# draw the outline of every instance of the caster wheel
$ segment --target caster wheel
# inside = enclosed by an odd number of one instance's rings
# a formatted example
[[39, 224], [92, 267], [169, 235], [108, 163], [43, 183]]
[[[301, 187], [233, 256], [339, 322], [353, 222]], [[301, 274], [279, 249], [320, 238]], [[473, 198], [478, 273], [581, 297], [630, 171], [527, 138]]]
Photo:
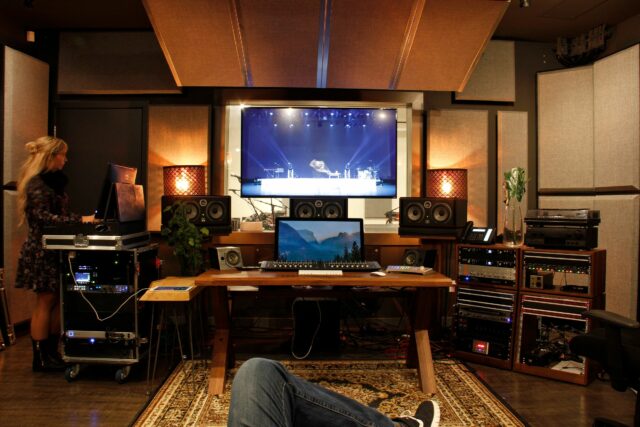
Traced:
[[130, 366], [126, 366], [122, 368], [121, 368], [116, 371], [115, 378], [116, 382], [120, 384], [124, 383], [126, 380], [130, 372], [131, 368]]
[[69, 382], [70, 382], [74, 381], [77, 377], [80, 371], [80, 366], [81, 365], [78, 364], [67, 367], [65, 371], [65, 379]]

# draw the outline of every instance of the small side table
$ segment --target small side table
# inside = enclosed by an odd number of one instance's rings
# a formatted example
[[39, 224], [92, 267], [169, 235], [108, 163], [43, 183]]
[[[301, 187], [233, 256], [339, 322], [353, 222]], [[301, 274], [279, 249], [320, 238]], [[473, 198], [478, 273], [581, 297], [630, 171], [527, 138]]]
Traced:
[[163, 279], [151, 282], [150, 287], [139, 300], [145, 302], [161, 303], [161, 310], [157, 325], [154, 321], [156, 303], [152, 305], [151, 320], [151, 330], [149, 336], [149, 352], [153, 351], [153, 331], [155, 327], [158, 331], [158, 335], [154, 358], [153, 369], [151, 369], [151, 357], [148, 358], [147, 376], [150, 391], [151, 391], [153, 379], [156, 372], [160, 342], [160, 331], [165, 321], [165, 308], [170, 305], [172, 309], [172, 320], [175, 327], [182, 363], [186, 359], [183, 348], [176, 306], [181, 305], [187, 316], [190, 354], [193, 368], [194, 364], [194, 352], [192, 322], [192, 308], [195, 298], [199, 295], [203, 288], [195, 285], [195, 277], [175, 277], [171, 276]]

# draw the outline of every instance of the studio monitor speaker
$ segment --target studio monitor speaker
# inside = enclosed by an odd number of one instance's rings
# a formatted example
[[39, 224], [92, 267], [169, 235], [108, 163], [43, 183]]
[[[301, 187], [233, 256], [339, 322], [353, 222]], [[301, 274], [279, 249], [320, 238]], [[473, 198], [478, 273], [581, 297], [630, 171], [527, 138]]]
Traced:
[[348, 218], [348, 198], [290, 198], [290, 209], [291, 217], [304, 219], [313, 218], [338, 219]]
[[403, 255], [402, 262], [403, 265], [414, 266], [420, 267], [421, 266], [432, 268], [435, 266], [435, 263], [437, 252], [436, 250], [426, 250], [418, 248], [409, 248], [405, 250]]
[[[199, 226], [208, 227], [212, 234], [229, 234], [231, 231], [231, 196], [194, 195], [188, 196], [162, 196], [161, 202], [162, 208], [162, 226], [167, 226], [175, 209], [176, 203], [183, 203], [185, 207], [185, 213], [189, 221]], [[171, 209], [166, 208], [171, 207]]]
[[226, 247], [217, 247], [209, 249], [210, 260], [212, 268], [220, 270], [224, 270], [241, 267], [243, 266], [242, 255], [239, 247], [228, 246]]
[[434, 198], [400, 197], [400, 213], [399, 234], [404, 235], [450, 235], [458, 238], [467, 221], [467, 200], [454, 198]]

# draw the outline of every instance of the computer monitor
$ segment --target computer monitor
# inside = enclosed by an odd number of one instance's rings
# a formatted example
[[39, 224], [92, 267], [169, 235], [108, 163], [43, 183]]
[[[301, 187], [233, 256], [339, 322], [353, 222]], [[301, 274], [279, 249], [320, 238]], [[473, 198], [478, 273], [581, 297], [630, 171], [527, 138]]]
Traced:
[[112, 163], [108, 163], [107, 170], [102, 186], [98, 203], [95, 212], [95, 218], [100, 219], [115, 219], [117, 216], [117, 201], [114, 183], [118, 183], [134, 185], [137, 174], [137, 168], [120, 165]]
[[276, 257], [278, 261], [323, 261], [327, 262], [334, 261], [357, 262], [364, 261], [364, 242], [363, 219], [303, 219], [278, 217], [276, 221], [275, 232]]
[[394, 198], [397, 192], [397, 109], [387, 108], [261, 107], [244, 107], [241, 116], [241, 197], [345, 197]]

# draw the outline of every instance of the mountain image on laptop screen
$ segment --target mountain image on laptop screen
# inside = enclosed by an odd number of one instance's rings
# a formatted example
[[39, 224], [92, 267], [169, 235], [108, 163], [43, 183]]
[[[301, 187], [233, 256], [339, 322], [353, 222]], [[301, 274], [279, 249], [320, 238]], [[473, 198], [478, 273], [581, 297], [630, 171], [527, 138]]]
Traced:
[[329, 221], [281, 221], [278, 227], [278, 260], [283, 261], [345, 261], [349, 262], [362, 261], [362, 235], [358, 224], [340, 221], [335, 222]]

